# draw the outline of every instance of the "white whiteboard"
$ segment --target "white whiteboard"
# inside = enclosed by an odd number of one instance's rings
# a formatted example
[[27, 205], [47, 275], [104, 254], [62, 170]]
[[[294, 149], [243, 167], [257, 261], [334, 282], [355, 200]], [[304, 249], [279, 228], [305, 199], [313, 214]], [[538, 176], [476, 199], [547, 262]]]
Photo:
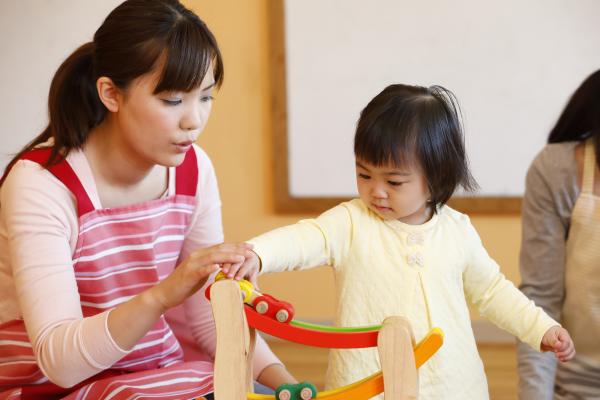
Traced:
[[13, 155], [40, 133], [47, 126], [47, 100], [51, 80], [62, 61], [78, 47], [86, 42], [91, 41], [94, 33], [112, 9], [122, 2], [122, 0], [22, 0], [14, 1], [0, 0], [0, 88], [0, 167], [2, 171]]
[[419, 0], [284, 0], [288, 136], [289, 190], [292, 197], [343, 197], [355, 195], [353, 144], [354, 129], [360, 111], [370, 99], [390, 83], [405, 83], [425, 86], [439, 84], [453, 91], [460, 102], [464, 118], [467, 150], [473, 173], [481, 187], [478, 196], [521, 196], [524, 190], [524, 178], [529, 164], [544, 144], [548, 133], [572, 92], [592, 72], [600, 68], [600, 1], [596, 0]]

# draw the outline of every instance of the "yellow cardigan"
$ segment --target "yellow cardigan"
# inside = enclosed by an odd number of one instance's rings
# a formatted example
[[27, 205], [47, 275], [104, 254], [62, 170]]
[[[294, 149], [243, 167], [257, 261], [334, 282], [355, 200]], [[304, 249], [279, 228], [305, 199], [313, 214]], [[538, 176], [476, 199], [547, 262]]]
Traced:
[[[340, 326], [359, 326], [379, 324], [388, 316], [401, 315], [410, 319], [417, 342], [433, 327], [440, 327], [445, 332], [445, 344], [419, 371], [420, 399], [469, 399], [480, 400], [489, 398], [483, 366], [476, 347], [467, 303], [473, 304], [483, 316], [536, 349], [540, 348], [542, 336], [550, 327], [558, 324], [537, 307], [500, 273], [498, 265], [489, 257], [468, 217], [446, 206], [441, 207], [431, 220], [421, 225], [408, 225], [395, 220], [383, 220], [368, 209], [359, 198], [336, 206], [318, 217], [274, 230], [251, 240], [262, 263], [262, 273], [301, 269], [330, 264], [335, 271], [337, 307], [336, 324]], [[376, 349], [331, 350], [327, 378], [327, 388], [339, 387], [361, 379], [380, 369]]]

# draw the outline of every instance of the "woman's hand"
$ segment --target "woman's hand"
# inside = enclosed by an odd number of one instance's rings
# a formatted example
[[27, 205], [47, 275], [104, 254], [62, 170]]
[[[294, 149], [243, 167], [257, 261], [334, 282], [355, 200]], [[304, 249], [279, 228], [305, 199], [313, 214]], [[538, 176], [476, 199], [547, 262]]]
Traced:
[[227, 275], [228, 278], [237, 280], [246, 279], [250, 281], [254, 286], [257, 286], [257, 277], [261, 267], [260, 259], [254, 251], [250, 250], [248, 256], [246, 256], [243, 262], [234, 264], [227, 264], [223, 265], [222, 272]]
[[245, 259], [251, 257], [254, 253], [251, 251], [252, 245], [244, 243], [224, 243], [210, 247], [199, 249], [190, 254], [188, 258], [179, 264], [169, 276], [150, 290], [158, 304], [162, 307], [163, 313], [167, 310], [180, 304], [197, 291], [204, 285], [208, 277], [223, 265], [241, 265]]
[[563, 362], [571, 360], [575, 354], [575, 349], [574, 344], [567, 330], [559, 326], [553, 326], [545, 333], [542, 339], [541, 348], [542, 351], [553, 351], [558, 359]]
[[223, 244], [196, 250], [185, 260], [179, 264], [169, 276], [156, 285], [112, 309], [108, 317], [108, 329], [111, 336], [119, 347], [129, 351], [152, 327], [156, 322], [167, 310], [180, 304], [202, 287], [211, 273], [215, 271], [223, 264], [234, 263], [243, 263], [246, 257], [252, 256], [251, 246], [244, 243], [237, 244]]

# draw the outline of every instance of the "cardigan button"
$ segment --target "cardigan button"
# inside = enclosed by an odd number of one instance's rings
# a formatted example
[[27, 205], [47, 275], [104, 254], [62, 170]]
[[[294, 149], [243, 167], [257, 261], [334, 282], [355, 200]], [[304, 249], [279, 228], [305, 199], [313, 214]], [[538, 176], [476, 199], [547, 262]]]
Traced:
[[425, 266], [424, 265], [424, 259], [421, 253], [415, 253], [407, 256], [407, 263], [412, 266], [413, 265], [417, 265], [421, 267]]

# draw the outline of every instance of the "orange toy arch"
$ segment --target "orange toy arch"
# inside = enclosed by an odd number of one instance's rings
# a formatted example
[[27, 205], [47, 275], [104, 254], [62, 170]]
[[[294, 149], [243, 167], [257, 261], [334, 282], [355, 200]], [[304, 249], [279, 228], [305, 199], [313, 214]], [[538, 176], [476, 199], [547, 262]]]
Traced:
[[[318, 393], [316, 399], [341, 400], [353, 399], [354, 400], [366, 400], [383, 392], [384, 386], [383, 373], [380, 371], [362, 380], [340, 388]], [[428, 359], [432, 357], [443, 344], [443, 332], [438, 328], [434, 328], [420, 343], [416, 345], [414, 349], [415, 363], [417, 368], [424, 364]], [[271, 395], [264, 395], [248, 393], [247, 400], [275, 400], [275, 396]]]

